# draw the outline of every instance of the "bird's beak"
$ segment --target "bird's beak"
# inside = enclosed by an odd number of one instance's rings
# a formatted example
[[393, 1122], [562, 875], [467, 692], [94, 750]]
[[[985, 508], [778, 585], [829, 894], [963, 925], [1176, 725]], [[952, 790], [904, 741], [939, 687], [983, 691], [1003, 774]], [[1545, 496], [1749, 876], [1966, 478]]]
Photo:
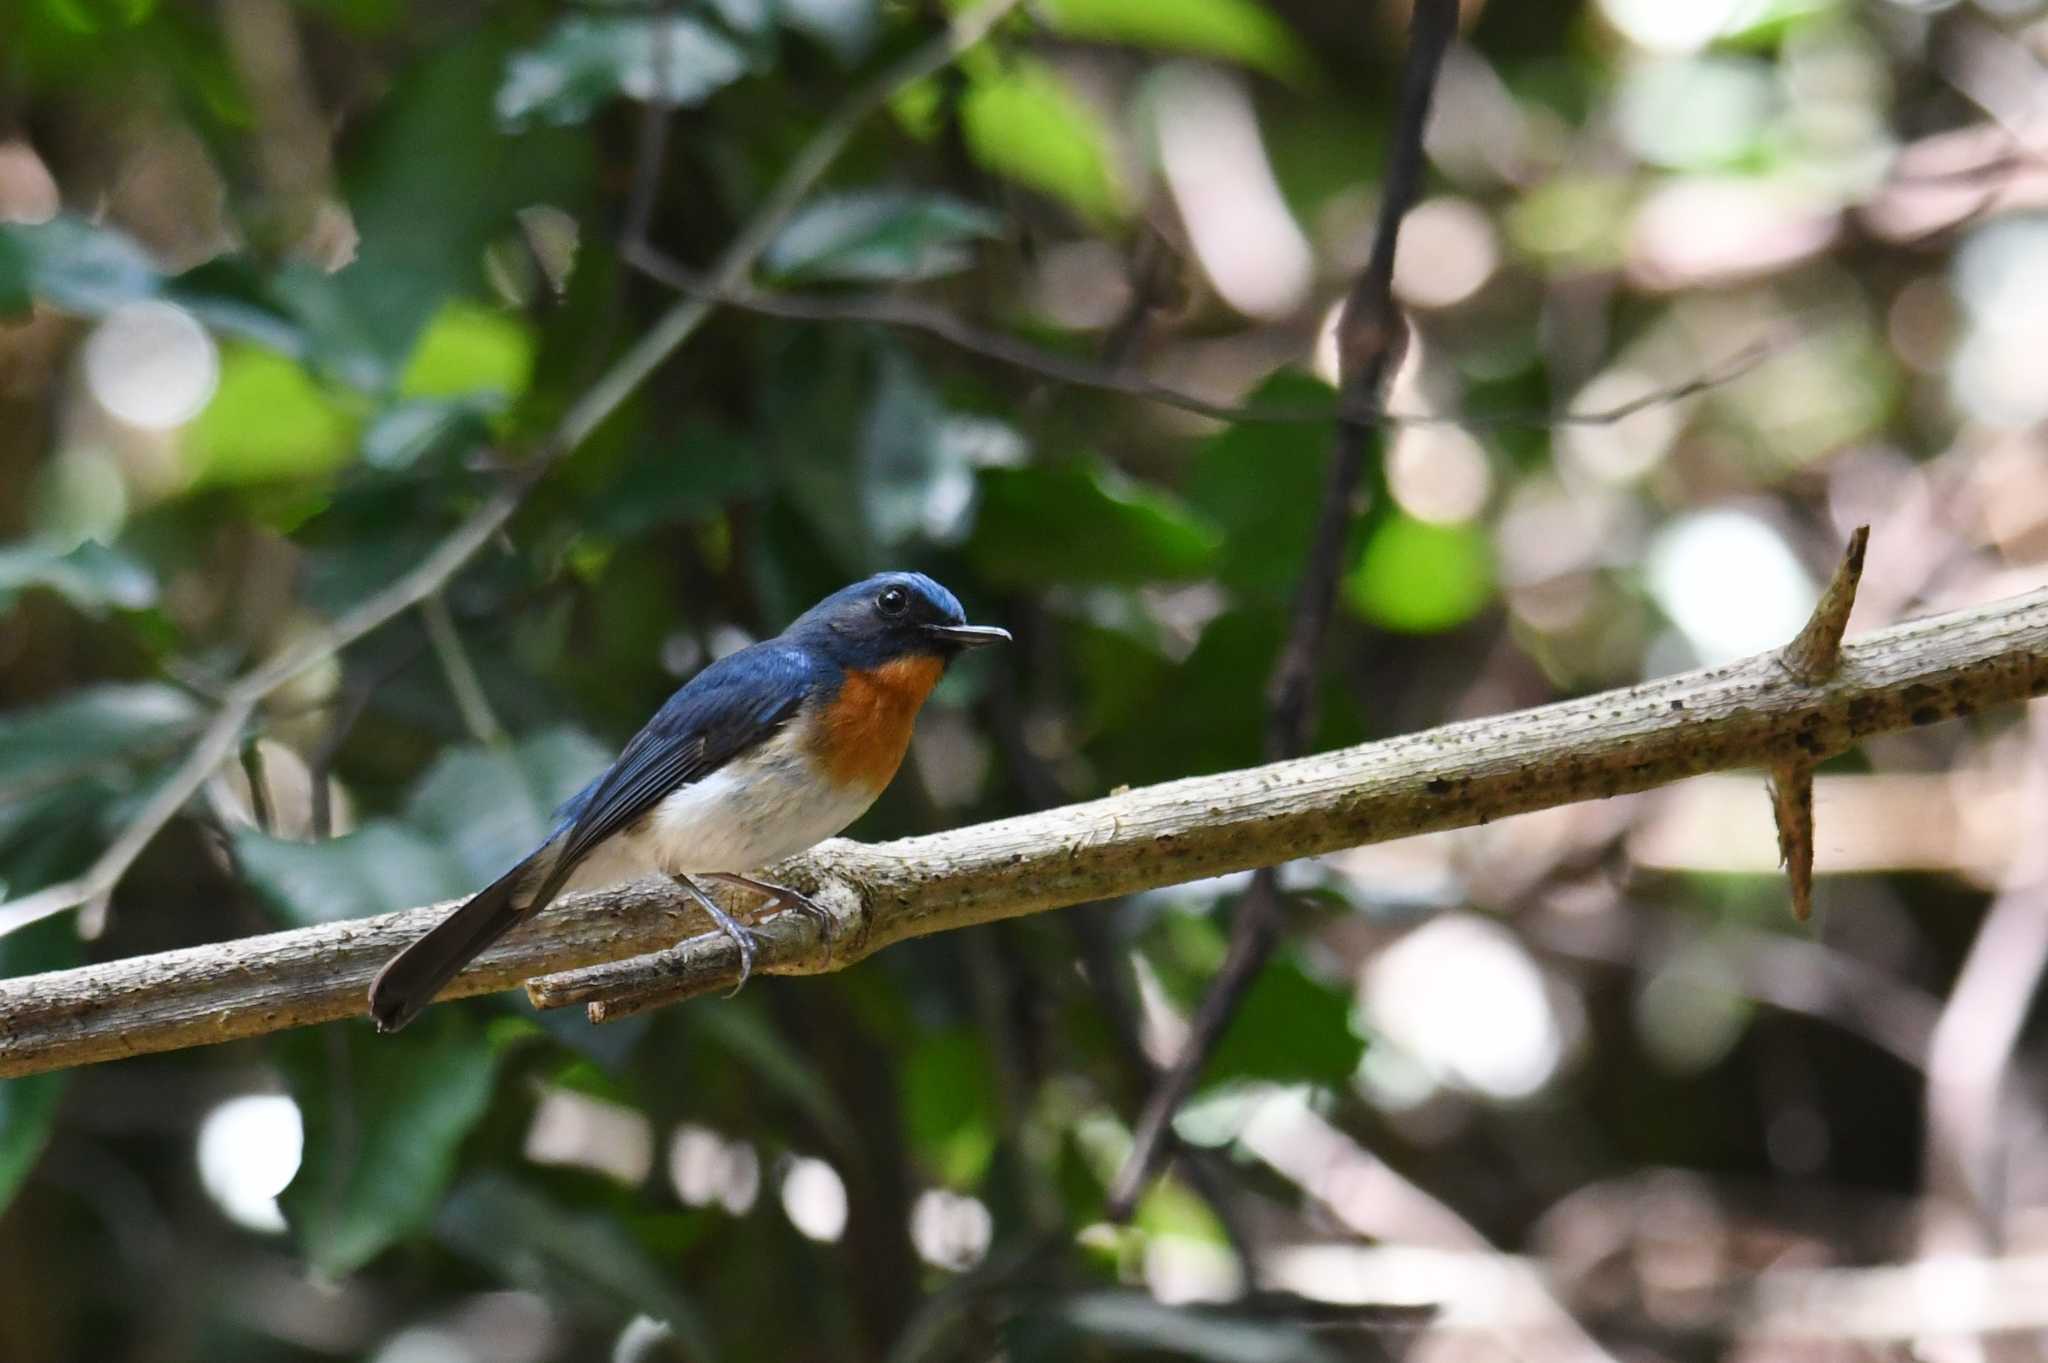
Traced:
[[1012, 637], [1008, 631], [999, 627], [967, 625], [926, 625], [925, 633], [959, 647], [967, 648], [978, 647], [1001, 642], [1010, 642]]

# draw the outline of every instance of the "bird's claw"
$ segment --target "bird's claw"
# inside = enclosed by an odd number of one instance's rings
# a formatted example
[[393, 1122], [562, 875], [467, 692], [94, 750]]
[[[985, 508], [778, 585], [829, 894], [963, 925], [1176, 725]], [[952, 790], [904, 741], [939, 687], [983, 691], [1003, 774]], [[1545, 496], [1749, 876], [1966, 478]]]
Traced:
[[[757, 936], [751, 929], [739, 923], [722, 909], [687, 876], [675, 875], [671, 879], [703, 909], [720, 931], [733, 941], [740, 955], [740, 968], [737, 982], [724, 997], [730, 998], [738, 994], [750, 978], [757, 948]], [[725, 880], [722, 876], [710, 878]]]
[[731, 874], [718, 873], [705, 877], [761, 894], [781, 909], [799, 912], [815, 923], [825, 947], [827, 964], [831, 961], [837, 921], [834, 915], [808, 895], [790, 888]]

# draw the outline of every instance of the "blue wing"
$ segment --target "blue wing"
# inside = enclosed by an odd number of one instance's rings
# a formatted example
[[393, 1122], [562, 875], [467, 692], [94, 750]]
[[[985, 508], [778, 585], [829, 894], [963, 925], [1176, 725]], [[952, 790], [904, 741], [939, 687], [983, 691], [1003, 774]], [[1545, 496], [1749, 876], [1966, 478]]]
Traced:
[[779, 732], [819, 683], [818, 667], [805, 651], [778, 641], [766, 641], [738, 651], [712, 664], [676, 691], [625, 747], [613, 765], [563, 805], [557, 815], [566, 826], [565, 843], [536, 902], [546, 902], [588, 852], [650, 811], [669, 793], [704, 777]]

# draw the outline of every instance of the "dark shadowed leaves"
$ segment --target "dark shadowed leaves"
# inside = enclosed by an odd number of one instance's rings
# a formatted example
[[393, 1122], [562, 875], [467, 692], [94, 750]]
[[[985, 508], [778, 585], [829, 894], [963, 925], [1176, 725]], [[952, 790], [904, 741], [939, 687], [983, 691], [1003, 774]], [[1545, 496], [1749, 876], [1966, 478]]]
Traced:
[[613, 1325], [643, 1314], [671, 1327], [692, 1360], [714, 1357], [705, 1323], [696, 1308], [616, 1217], [599, 1212], [573, 1212], [502, 1174], [484, 1172], [467, 1180], [451, 1195], [434, 1224], [437, 1236], [450, 1248], [517, 1285], [543, 1294], [589, 1320]]
[[[0, 1211], [4, 1211], [41, 1154], [53, 1128], [59, 1101], [70, 1075], [61, 1071], [0, 1082]], [[53, 917], [0, 939], [0, 979], [77, 965], [82, 957], [81, 942], [68, 919]]]
[[305, 1139], [301, 1169], [278, 1199], [302, 1251], [316, 1271], [330, 1278], [342, 1278], [366, 1264], [388, 1247], [428, 1226], [453, 1175], [458, 1148], [488, 1105], [496, 1070], [496, 1051], [477, 1020], [456, 1009], [439, 1008], [398, 1036], [380, 1037], [363, 1024], [285, 1033], [272, 1048], [303, 1116]]
[[766, 274], [785, 280], [917, 280], [957, 271], [972, 262], [971, 242], [1001, 235], [1001, 219], [984, 208], [944, 194], [880, 190], [831, 195], [811, 201], [791, 217], [762, 259]]
[[[1279, 601], [1292, 597], [1312, 538], [1332, 441], [1327, 427], [1312, 423], [1237, 424], [1206, 442], [1196, 454], [1187, 489], [1188, 502], [1222, 527], [1226, 539], [1217, 569], [1219, 578], [1232, 589]], [[1261, 386], [1250, 399], [1257, 404], [1310, 408], [1334, 404], [1334, 390], [1308, 375], [1284, 371]]]
[[944, 1185], [969, 1189], [978, 1181], [994, 1154], [999, 1134], [993, 1058], [978, 1033], [961, 1029], [927, 1036], [910, 1053], [902, 1071], [902, 1101], [912, 1147], [929, 1173]]
[[1308, 974], [1298, 963], [1283, 956], [1267, 965], [1245, 996], [1235, 1019], [1212, 1054], [1202, 1077], [1207, 1085], [1242, 1078], [1284, 1083], [1298, 1081], [1334, 1086], [1348, 1082], [1364, 1053], [1364, 1041], [1351, 1026], [1352, 1001], [1348, 990]]
[[1144, 1292], [1103, 1292], [1072, 1295], [1036, 1309], [1022, 1310], [1005, 1331], [1006, 1355], [1020, 1363], [1060, 1363], [1071, 1358], [1096, 1356], [1090, 1346], [1143, 1350], [1158, 1356], [1215, 1363], [1334, 1363], [1338, 1356], [1322, 1346], [1300, 1325], [1162, 1303]]

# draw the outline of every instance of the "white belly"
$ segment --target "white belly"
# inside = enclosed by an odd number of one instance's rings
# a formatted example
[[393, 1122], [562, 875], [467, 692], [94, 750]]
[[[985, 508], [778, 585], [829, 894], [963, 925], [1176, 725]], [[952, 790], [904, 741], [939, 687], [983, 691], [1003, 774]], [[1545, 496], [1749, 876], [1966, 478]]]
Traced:
[[636, 829], [615, 834], [583, 860], [565, 884], [565, 891], [589, 890], [656, 875], [720, 872], [738, 875], [764, 868], [842, 831], [871, 806], [879, 791], [837, 791], [808, 771], [801, 757], [799, 725], [792, 724], [769, 742], [697, 782], [670, 793]]

